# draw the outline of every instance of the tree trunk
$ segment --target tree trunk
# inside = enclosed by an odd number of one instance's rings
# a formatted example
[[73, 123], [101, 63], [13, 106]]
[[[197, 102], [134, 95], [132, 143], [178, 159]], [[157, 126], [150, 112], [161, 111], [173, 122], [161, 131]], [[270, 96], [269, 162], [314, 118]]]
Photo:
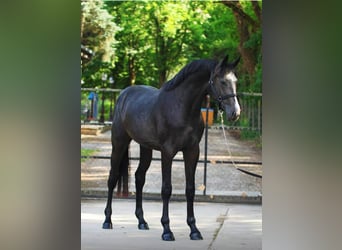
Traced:
[[245, 69], [250, 76], [254, 76], [255, 72], [256, 60], [255, 56], [254, 49], [250, 48], [246, 48], [244, 45], [245, 42], [249, 40], [250, 36], [250, 34], [248, 28], [248, 24], [245, 19], [241, 18], [241, 16], [235, 12], [234, 13], [234, 14], [237, 24], [240, 40], [238, 49], [240, 53], [243, 60], [243, 64]]
[[[238, 49], [241, 55], [243, 63], [243, 70], [249, 75], [250, 81], [248, 84], [249, 85], [253, 82], [257, 63], [256, 50], [259, 48], [250, 48], [245, 46], [245, 42], [249, 40], [252, 34], [260, 30], [261, 12], [260, 6], [256, 3], [252, 2], [253, 9], [258, 19], [259, 20], [255, 20], [245, 13], [239, 1], [223, 1], [221, 2], [232, 10], [237, 24], [238, 33], [240, 39]], [[251, 34], [250, 30], [253, 32]]]
[[262, 22], [262, 11], [258, 2], [259, 1], [252, 1], [252, 5], [254, 12], [256, 15], [256, 16], [258, 19], [259, 24], [263, 23]]

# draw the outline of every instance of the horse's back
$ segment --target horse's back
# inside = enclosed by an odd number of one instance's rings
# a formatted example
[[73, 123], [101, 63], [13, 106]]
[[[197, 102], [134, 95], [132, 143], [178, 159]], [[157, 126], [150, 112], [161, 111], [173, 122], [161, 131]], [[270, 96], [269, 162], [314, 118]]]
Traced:
[[145, 85], [134, 85], [132, 86], [126, 87], [120, 94], [120, 96], [125, 95], [133, 95], [137, 93], [138, 94], [153, 93], [157, 91], [159, 91], [160, 90], [156, 88], [151, 86]]
[[154, 140], [155, 135], [154, 108], [158, 100], [159, 89], [150, 86], [138, 85], [128, 87], [121, 92], [115, 107], [113, 125], [112, 130], [112, 134], [127, 133], [131, 138], [140, 143], [145, 145], [145, 141], [150, 141], [150, 143], [157, 144], [157, 140]]
[[117, 102], [117, 106], [120, 110], [121, 116], [126, 115], [132, 114], [137, 115], [142, 112], [146, 115], [146, 110], [150, 110], [157, 100], [157, 96], [159, 92], [159, 90], [155, 88], [150, 86], [140, 85], [131, 86], [126, 88], [121, 92]]

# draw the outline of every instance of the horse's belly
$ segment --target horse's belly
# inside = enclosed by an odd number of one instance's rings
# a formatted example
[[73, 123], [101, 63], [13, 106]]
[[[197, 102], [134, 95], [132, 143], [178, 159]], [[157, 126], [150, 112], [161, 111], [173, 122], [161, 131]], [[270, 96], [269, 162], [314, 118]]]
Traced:
[[129, 133], [132, 139], [139, 144], [151, 149], [161, 151], [164, 149], [169, 149], [172, 151], [176, 152], [180, 151], [189, 146], [192, 146], [199, 143], [201, 136], [197, 133], [192, 133], [188, 131], [171, 131], [169, 130], [167, 135], [160, 135], [156, 134], [156, 131], [149, 131], [145, 129], [138, 133], [135, 129], [134, 133]]
[[161, 149], [160, 145], [155, 143], [156, 142], [143, 141], [145, 142], [138, 143], [141, 145], [147, 148], [153, 149], [154, 150], [161, 151]]
[[151, 128], [142, 128], [137, 126], [137, 127], [131, 129], [127, 129], [127, 131], [130, 137], [139, 144], [143, 146], [154, 150], [159, 150], [160, 152], [161, 146], [159, 141], [156, 137], [155, 139], [155, 130]]

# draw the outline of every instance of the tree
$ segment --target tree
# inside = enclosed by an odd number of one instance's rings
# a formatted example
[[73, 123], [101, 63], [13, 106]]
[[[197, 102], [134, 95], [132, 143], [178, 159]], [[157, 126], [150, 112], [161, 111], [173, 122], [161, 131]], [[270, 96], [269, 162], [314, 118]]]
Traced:
[[[153, 78], [151, 72], [153, 65], [149, 59], [153, 49], [150, 41], [152, 40], [151, 29], [151, 22], [145, 2], [140, 2], [127, 1], [123, 2], [106, 2], [108, 8], [115, 18], [115, 22], [123, 29], [115, 35], [118, 41], [120, 41], [120, 45], [117, 51], [118, 60], [115, 66], [115, 70], [114, 74], [118, 84], [121, 86], [133, 85], [137, 82], [141, 84], [149, 84]], [[150, 72], [149, 76], [146, 72]]]
[[[261, 18], [261, 3], [239, 2], [223, 2], [224, 4], [208, 1], [111, 1], [91, 0], [93, 8], [98, 13], [105, 11], [106, 19], [96, 18], [100, 14], [93, 14], [93, 21], [99, 19], [95, 24], [84, 22], [82, 30], [83, 38], [92, 48], [96, 48], [95, 56], [87, 65], [87, 71], [83, 70], [83, 75], [92, 79], [94, 84], [100, 84], [101, 73], [105, 71], [113, 76], [117, 88], [123, 88], [129, 85], [139, 84], [150, 85], [158, 87], [174, 75], [186, 64], [194, 59], [207, 58], [219, 58], [228, 53], [232, 59], [241, 54], [243, 63], [239, 67], [239, 78], [243, 84], [239, 89], [261, 91], [261, 32], [260, 28]], [[106, 38], [112, 40], [111, 46], [104, 46], [106, 39], [101, 39], [104, 25], [97, 24], [105, 19], [110, 25], [114, 25], [111, 34]], [[102, 48], [109, 48], [108, 52], [113, 58], [106, 63], [100, 52]], [[84, 38], [86, 28], [92, 32]], [[94, 32], [101, 29], [102, 32]]]
[[243, 70], [247, 73], [248, 77], [246, 80], [248, 86], [252, 85], [252, 83], [256, 82], [260, 83], [261, 71], [261, 23], [262, 19], [261, 10], [261, 1], [242, 2], [238, 1], [222, 1], [223, 4], [228, 7], [232, 11], [235, 18], [240, 41], [238, 46], [243, 62]]
[[113, 22], [113, 16], [108, 13], [102, 0], [83, 0], [81, 3], [81, 44], [85, 47], [93, 51], [93, 56], [91, 62], [82, 62], [82, 75], [86, 80], [86, 84], [96, 85], [100, 81], [102, 72], [106, 71], [114, 65], [112, 64], [115, 60], [115, 46], [117, 43], [115, 36], [116, 32], [121, 29]]
[[224, 7], [220, 4], [215, 4], [207, 6], [207, 12], [210, 17], [203, 25], [202, 39], [201, 43], [202, 49], [202, 57], [208, 58], [212, 58], [221, 59], [223, 55], [228, 54], [231, 59], [239, 57], [238, 46], [239, 38], [236, 27], [236, 23], [234, 17], [229, 9]]
[[[199, 43], [203, 42], [200, 38], [203, 31], [202, 25], [209, 17], [205, 10], [200, 9], [207, 4], [204, 3], [188, 1], [180, 2], [173, 2], [169, 1], [159, 2], [148, 2], [134, 2], [106, 3], [116, 16], [116, 23], [124, 29], [118, 33], [117, 38], [121, 43], [119, 55], [121, 65], [116, 66], [123, 68], [126, 73], [121, 73], [121, 77], [125, 78], [131, 86], [137, 82], [159, 86], [165, 82], [170, 76], [178, 71], [194, 55], [193, 51], [188, 48], [201, 47]], [[196, 54], [199, 55], [197, 48]]]
[[200, 29], [200, 25], [206, 20], [207, 16], [200, 12], [194, 13], [198, 9], [196, 4], [186, 1], [181, 2], [172, 2], [154, 3], [151, 8], [150, 16], [154, 23], [155, 56], [156, 65], [158, 69], [158, 74], [159, 84], [162, 85], [167, 79], [173, 71], [173, 69], [180, 65], [185, 63], [186, 59], [189, 55], [187, 49], [191, 43], [195, 43], [199, 40], [194, 39], [194, 32], [196, 29]]

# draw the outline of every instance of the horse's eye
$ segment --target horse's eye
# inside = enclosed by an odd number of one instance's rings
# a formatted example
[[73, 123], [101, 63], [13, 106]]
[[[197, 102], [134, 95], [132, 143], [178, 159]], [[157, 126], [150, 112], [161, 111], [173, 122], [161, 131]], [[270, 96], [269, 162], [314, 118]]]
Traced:
[[227, 84], [225, 81], [221, 80], [220, 82], [221, 84], [226, 86]]

